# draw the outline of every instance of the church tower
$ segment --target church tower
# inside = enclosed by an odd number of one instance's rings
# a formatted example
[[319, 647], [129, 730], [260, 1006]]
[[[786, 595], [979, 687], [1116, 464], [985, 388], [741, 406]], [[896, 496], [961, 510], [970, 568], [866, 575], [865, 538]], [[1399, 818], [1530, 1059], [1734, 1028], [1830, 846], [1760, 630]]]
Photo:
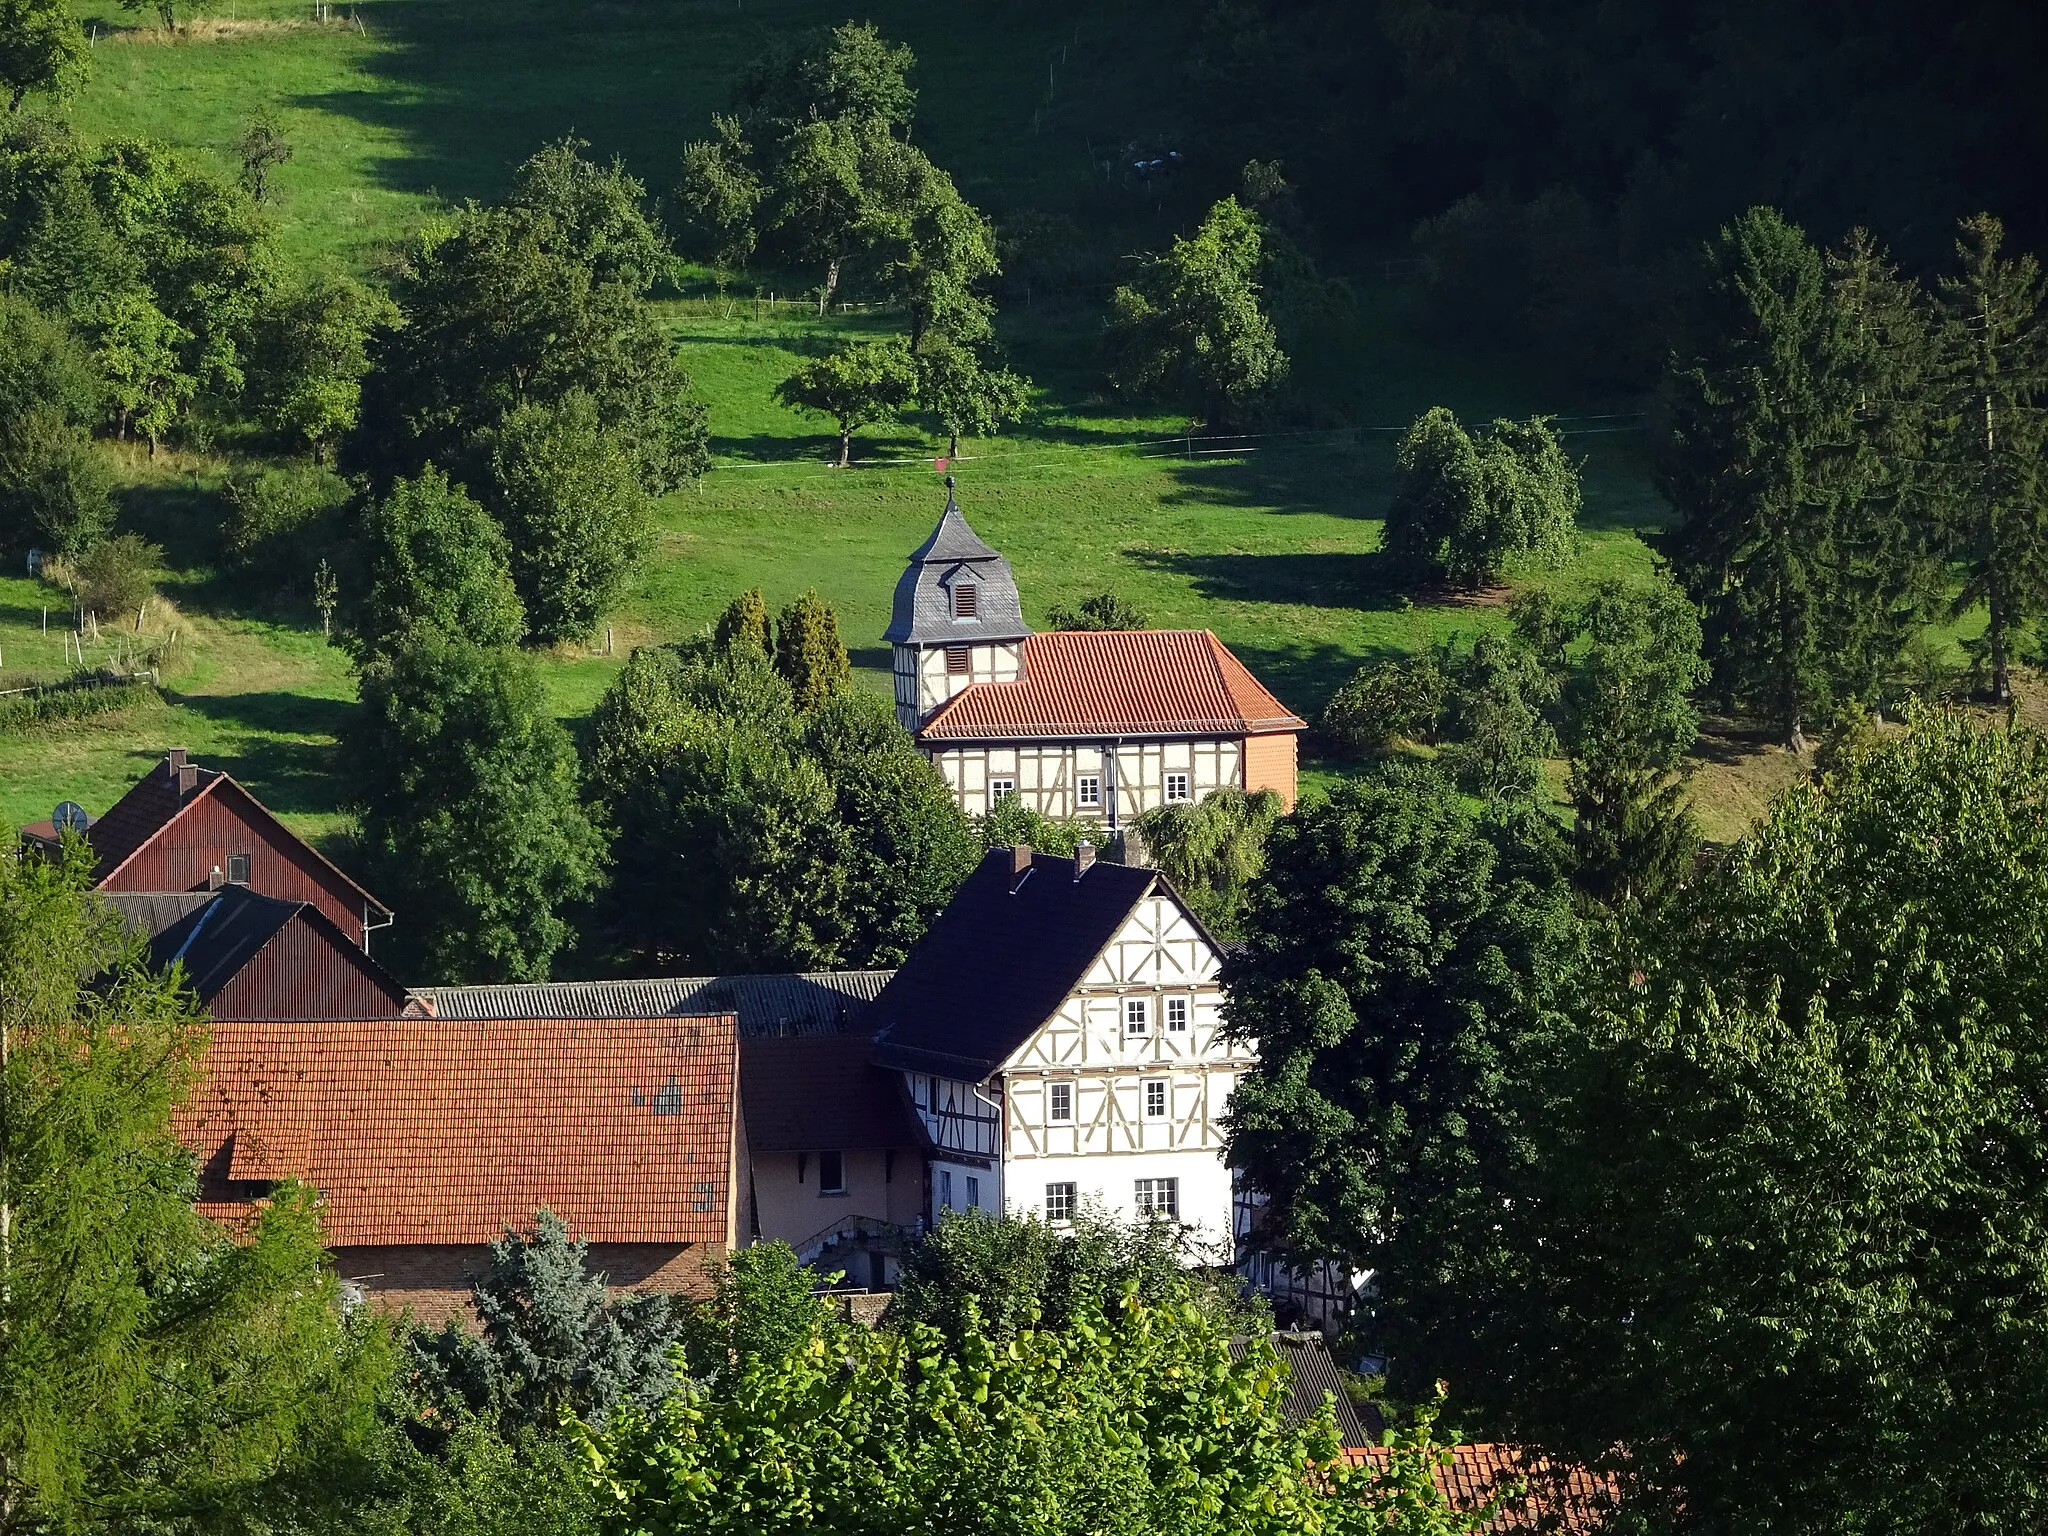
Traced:
[[1031, 633], [1022, 618], [1019, 596], [1010, 564], [976, 535], [959, 511], [949, 475], [947, 502], [935, 530], [912, 556], [894, 591], [891, 622], [883, 638], [892, 644], [896, 712], [900, 723], [913, 732], [941, 705], [972, 682], [1017, 681], [1022, 675], [1022, 643]]

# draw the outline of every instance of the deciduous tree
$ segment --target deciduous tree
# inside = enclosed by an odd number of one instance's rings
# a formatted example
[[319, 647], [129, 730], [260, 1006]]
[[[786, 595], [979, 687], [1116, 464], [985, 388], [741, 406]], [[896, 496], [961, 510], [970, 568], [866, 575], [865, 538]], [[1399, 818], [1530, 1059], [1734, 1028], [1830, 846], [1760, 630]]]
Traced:
[[255, 321], [247, 371], [247, 395], [256, 418], [290, 445], [307, 449], [322, 463], [356, 425], [363, 381], [370, 368], [369, 346], [373, 336], [397, 322], [397, 310], [383, 292], [340, 275], [315, 277], [303, 286], [277, 289], [267, 296]]
[[90, 74], [90, 55], [82, 27], [69, 8], [58, 0], [0, 0], [0, 91], [7, 93], [9, 113], [18, 113], [29, 93], [41, 93], [61, 98], [76, 90]]
[[917, 403], [949, 437], [948, 456], [957, 456], [961, 435], [990, 437], [1023, 415], [1030, 381], [1004, 367], [988, 367], [973, 349], [942, 335], [928, 335], [915, 357], [915, 396]]
[[1148, 627], [1149, 616], [1135, 604], [1113, 592], [1106, 591], [1070, 604], [1054, 604], [1047, 612], [1046, 622], [1050, 629], [1068, 631], [1099, 631], [1138, 630]]
[[67, 326], [39, 311], [26, 297], [0, 294], [0, 540], [17, 549], [34, 547], [74, 556], [100, 537], [112, 523], [111, 470], [91, 441], [90, 428], [102, 418], [104, 394], [90, 355]]
[[361, 664], [400, 646], [413, 634], [432, 630], [487, 648], [515, 645], [525, 634], [525, 616], [510, 572], [508, 543], [496, 521], [431, 464], [414, 480], [399, 480], [364, 519], [359, 535], [364, 587], [353, 606], [344, 642]]
[[1418, 575], [1468, 587], [1492, 586], [1514, 563], [1558, 564], [1570, 559], [1581, 497], [1577, 468], [1567, 459], [1544, 417], [1519, 423], [1500, 419], [1475, 439], [1446, 407], [1434, 407], [1413, 424], [1397, 449], [1398, 488], [1387, 514], [1383, 546], [1395, 563]]
[[895, 420], [901, 408], [909, 402], [917, 386], [917, 367], [906, 345], [894, 337], [852, 344], [808, 362], [777, 386], [776, 396], [784, 405], [826, 416], [835, 422], [839, 436], [839, 468], [849, 467], [852, 434], [864, 425]]
[[1248, 792], [1231, 786], [1210, 791], [1200, 802], [1157, 807], [1142, 814], [1136, 823], [1155, 867], [1161, 870], [1203, 921], [1223, 938], [1238, 938], [1242, 908], [1249, 887], [1263, 869], [1267, 842], [1284, 809], [1279, 795], [1270, 789]]

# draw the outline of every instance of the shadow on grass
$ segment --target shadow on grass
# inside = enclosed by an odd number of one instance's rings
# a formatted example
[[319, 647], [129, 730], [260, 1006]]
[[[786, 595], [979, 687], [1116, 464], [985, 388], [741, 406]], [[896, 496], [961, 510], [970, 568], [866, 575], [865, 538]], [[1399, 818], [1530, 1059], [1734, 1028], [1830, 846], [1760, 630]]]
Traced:
[[227, 694], [166, 694], [173, 702], [211, 720], [251, 731], [286, 736], [336, 737], [357, 706], [349, 701], [286, 691]]
[[1412, 595], [1381, 553], [1316, 552], [1312, 553], [1188, 553], [1134, 548], [1127, 557], [1143, 567], [1188, 577], [1197, 593], [1208, 599], [1368, 611], [1391, 611], [1401, 608]]
[[1283, 704], [1312, 723], [1332, 694], [1363, 665], [1391, 659], [1404, 653], [1396, 648], [1377, 645], [1359, 649], [1325, 642], [1260, 644], [1239, 640], [1230, 649]]
[[889, 645], [850, 648], [848, 654], [852, 666], [856, 669], [891, 672], [893, 667], [893, 650]]

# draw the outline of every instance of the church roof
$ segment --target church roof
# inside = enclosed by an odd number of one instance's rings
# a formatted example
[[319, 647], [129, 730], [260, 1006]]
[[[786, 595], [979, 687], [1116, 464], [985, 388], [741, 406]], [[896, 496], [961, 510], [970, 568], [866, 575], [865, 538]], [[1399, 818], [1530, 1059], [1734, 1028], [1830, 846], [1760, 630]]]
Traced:
[[987, 854], [864, 1015], [861, 1027], [875, 1032], [875, 1059], [884, 1066], [978, 1081], [1000, 1065], [1049, 1019], [1148, 894], [1169, 884], [1156, 870], [1097, 860], [1077, 876], [1075, 860], [1021, 849], [999, 848]]
[[1093, 739], [1116, 735], [1248, 735], [1300, 731], [1306, 723], [1286, 709], [1210, 631], [1064, 631], [1031, 635], [1023, 645], [1023, 676], [1017, 681], [973, 683], [941, 706], [919, 730], [919, 740], [984, 740], [1020, 737]]
[[[927, 540], [913, 553], [895, 588], [891, 621], [882, 638], [893, 644], [984, 644], [1020, 640], [1031, 633], [1023, 618], [1014, 575], [1008, 561], [982, 540], [966, 522], [950, 489], [940, 520]], [[965, 583], [977, 588], [971, 616], [956, 616], [955, 590]]]

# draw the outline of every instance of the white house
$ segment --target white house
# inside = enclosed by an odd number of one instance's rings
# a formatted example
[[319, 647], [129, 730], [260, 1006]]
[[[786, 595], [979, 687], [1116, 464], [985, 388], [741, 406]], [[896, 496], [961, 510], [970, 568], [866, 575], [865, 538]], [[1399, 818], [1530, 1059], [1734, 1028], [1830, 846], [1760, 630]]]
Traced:
[[1222, 1116], [1236, 1077], [1252, 1064], [1249, 1051], [1224, 1040], [1220, 1027], [1219, 947], [1158, 871], [1093, 860], [1087, 848], [1074, 860], [1017, 847], [991, 851], [863, 1016], [861, 1028], [875, 1032], [875, 1061], [902, 1074], [931, 1143], [929, 1213], [975, 1209], [1037, 1214], [1058, 1225], [1086, 1204], [1122, 1217], [1171, 1217], [1211, 1262], [1230, 1260], [1233, 1228], [1232, 1178], [1222, 1161]]
[[886, 640], [893, 646], [896, 714], [938, 768], [964, 811], [979, 815], [1011, 793], [1042, 815], [1098, 821], [1112, 834], [1129, 818], [1162, 805], [1195, 802], [1216, 788], [1274, 789], [1290, 809], [1296, 797], [1296, 740], [1305, 723], [1278, 701], [1215, 635], [1203, 629], [1033, 633], [1024, 621], [1010, 563], [973, 533], [950, 494], [938, 524], [911, 558], [896, 587]]

